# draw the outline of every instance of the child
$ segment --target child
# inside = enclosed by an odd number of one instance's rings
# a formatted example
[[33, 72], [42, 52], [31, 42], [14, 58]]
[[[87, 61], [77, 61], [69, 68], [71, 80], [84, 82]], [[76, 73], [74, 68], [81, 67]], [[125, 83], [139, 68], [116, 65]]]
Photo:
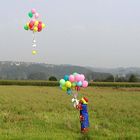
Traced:
[[87, 109], [88, 99], [84, 97], [79, 101], [79, 103], [80, 104], [76, 105], [76, 108], [80, 110], [80, 116], [81, 130], [82, 133], [88, 132], [89, 123], [88, 116], [88, 110]]

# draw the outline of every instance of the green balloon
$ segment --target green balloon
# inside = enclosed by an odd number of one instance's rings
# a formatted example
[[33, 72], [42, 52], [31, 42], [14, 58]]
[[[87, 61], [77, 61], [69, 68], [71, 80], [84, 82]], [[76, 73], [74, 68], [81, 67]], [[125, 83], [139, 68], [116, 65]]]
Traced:
[[27, 25], [25, 25], [24, 28], [26, 30], [28, 30], [29, 29]]
[[63, 86], [65, 85], [65, 80], [63, 79], [61, 79], [59, 83]]
[[75, 76], [79, 73], [74, 72], [73, 75]]
[[29, 12], [28, 15], [31, 19], [33, 16], [32, 12]]
[[72, 82], [72, 87], [75, 87], [76, 85], [75, 81], [73, 84]]

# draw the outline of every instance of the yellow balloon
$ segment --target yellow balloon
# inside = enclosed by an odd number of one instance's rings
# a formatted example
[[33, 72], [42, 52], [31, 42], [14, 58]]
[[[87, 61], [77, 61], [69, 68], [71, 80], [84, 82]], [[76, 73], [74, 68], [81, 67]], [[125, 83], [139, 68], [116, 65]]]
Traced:
[[43, 28], [47, 27], [46, 26], [43, 22], [42, 27]]
[[38, 31], [38, 28], [36, 27], [34, 27], [33, 31], [36, 32]]
[[29, 23], [27, 21], [26, 25], [28, 26], [29, 29]]
[[62, 89], [62, 90], [67, 91], [67, 87], [63, 86]]
[[35, 21], [35, 24], [33, 25], [38, 26], [39, 22], [40, 21]]
[[33, 55], [37, 54], [37, 51], [33, 50], [32, 53]]
[[71, 88], [72, 85], [71, 82], [67, 81], [65, 84], [67, 88]]

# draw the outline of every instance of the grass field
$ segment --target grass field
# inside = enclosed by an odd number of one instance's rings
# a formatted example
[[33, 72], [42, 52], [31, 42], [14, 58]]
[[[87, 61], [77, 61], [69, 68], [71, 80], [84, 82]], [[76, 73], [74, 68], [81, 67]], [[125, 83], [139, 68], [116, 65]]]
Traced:
[[0, 86], [0, 140], [136, 140], [140, 140], [140, 88], [101, 88], [97, 88], [91, 87], [87, 89], [81, 91], [81, 94], [89, 98], [88, 111], [89, 109], [90, 131], [85, 135], [80, 133], [79, 112], [73, 108], [71, 101], [71, 97], [66, 94], [57, 87], [47, 87], [25, 86]]

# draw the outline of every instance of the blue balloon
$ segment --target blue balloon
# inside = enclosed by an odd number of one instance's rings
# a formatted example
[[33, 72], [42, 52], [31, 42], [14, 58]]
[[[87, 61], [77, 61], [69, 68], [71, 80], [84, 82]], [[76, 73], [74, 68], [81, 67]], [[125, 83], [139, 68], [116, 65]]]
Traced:
[[69, 81], [69, 76], [67, 75], [65, 75], [64, 78], [65, 81]]
[[78, 83], [77, 81], [77, 86], [80, 86], [78, 87], [82, 86], [82, 82], [80, 80]]
[[72, 92], [71, 89], [67, 89], [67, 93], [69, 96]]

